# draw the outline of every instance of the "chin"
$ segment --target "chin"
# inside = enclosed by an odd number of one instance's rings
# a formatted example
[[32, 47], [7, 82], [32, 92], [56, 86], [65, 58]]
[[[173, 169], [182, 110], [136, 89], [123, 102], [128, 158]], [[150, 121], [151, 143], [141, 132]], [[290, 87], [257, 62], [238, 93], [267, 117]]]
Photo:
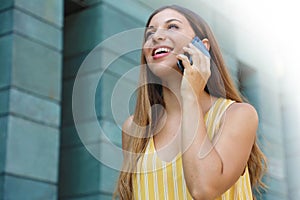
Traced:
[[173, 65], [168, 65], [161, 63], [150, 63], [152, 64], [148, 64], [149, 68], [153, 74], [160, 78], [161, 79], [163, 79], [170, 76], [181, 76], [181, 73], [178, 67], [177, 68], [177, 64]]

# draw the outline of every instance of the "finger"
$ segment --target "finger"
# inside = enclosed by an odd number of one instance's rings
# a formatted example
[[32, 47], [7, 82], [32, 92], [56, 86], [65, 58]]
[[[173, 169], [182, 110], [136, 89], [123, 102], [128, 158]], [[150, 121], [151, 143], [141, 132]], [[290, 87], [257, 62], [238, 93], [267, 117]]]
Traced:
[[194, 53], [194, 55], [198, 55], [200, 59], [200, 60], [204, 60], [206, 56], [200, 49], [197, 49], [199, 48], [194, 45], [195, 44], [189, 43], [189, 45], [188, 45], [190, 48]]
[[202, 67], [210, 69], [210, 58], [205, 55], [201, 50], [197, 48], [194, 44], [190, 43], [189, 45], [190, 49], [193, 49], [189, 51], [193, 52], [194, 50], [194, 54], [192, 56], [193, 64], [196, 64], [194, 65], [200, 67], [202, 64]]
[[[199, 48], [201, 48], [201, 46], [198, 47], [193, 44], [194, 43], [189, 43], [188, 46], [193, 50], [197, 52], [201, 52], [201, 56], [203, 54], [205, 57], [206, 55], [201, 51], [203, 50]], [[202, 47], [205, 48], [207, 47]], [[207, 49], [206, 50], [207, 52]]]
[[200, 54], [198, 49], [196, 47], [195, 49], [188, 47], [183, 47], [183, 50], [188, 53], [191, 57], [192, 62], [193, 61], [191, 65], [194, 66], [198, 66], [199, 68], [200, 64], [200, 58], [201, 54]]
[[199, 68], [201, 63], [201, 60], [205, 59], [204, 58], [204, 54], [203, 56], [201, 52], [200, 54], [199, 48], [198, 50], [197, 47], [196, 47], [191, 43], [189, 43], [188, 47], [184, 47], [183, 49], [190, 54], [193, 61], [193, 66], [197, 66], [197, 68]]
[[187, 56], [183, 54], [179, 54], [175, 57], [177, 57], [177, 59], [181, 60], [185, 69], [188, 68], [192, 67], [191, 66], [189, 60]]
[[183, 47], [184, 52], [186, 52], [191, 55], [193, 55], [197, 52], [193, 49], [188, 47]]

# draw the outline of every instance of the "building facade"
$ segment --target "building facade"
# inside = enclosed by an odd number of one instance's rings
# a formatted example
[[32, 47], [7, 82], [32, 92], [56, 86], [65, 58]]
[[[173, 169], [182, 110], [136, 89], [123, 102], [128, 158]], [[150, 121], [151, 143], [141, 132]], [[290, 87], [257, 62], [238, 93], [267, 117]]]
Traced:
[[[125, 52], [123, 43], [118, 46], [100, 46], [103, 42], [119, 34], [131, 30], [137, 30], [145, 25], [147, 18], [155, 8], [168, 4], [179, 4], [199, 13], [210, 25], [221, 47], [225, 60], [236, 83], [241, 91], [257, 109], [260, 119], [258, 136], [269, 163], [269, 172], [264, 179], [270, 189], [261, 196], [266, 200], [287, 199], [294, 200], [300, 197], [298, 180], [300, 175], [297, 171], [300, 164], [298, 126], [297, 122], [299, 107], [294, 107], [298, 99], [288, 99], [295, 92], [286, 84], [279, 84], [289, 79], [294, 71], [289, 71], [282, 75], [278, 75], [272, 52], [261, 44], [258, 50], [256, 43], [264, 44], [264, 38], [257, 39], [260, 33], [250, 30], [235, 18], [243, 14], [232, 9], [234, 4], [216, 2], [198, 1], [192, 2], [172, 1], [150, 2], [142, 0], [126, 0], [122, 1], [112, 0], [47, 0], [43, 1], [31, 0], [2, 0], [0, 6], [0, 199], [49, 199], [76, 200], [111, 199], [119, 172], [116, 167], [119, 163], [100, 162], [114, 156], [114, 149], [105, 148], [113, 143], [116, 147], [121, 147], [121, 123], [115, 119], [115, 114], [111, 106], [112, 98], [118, 99], [114, 93], [116, 86], [122, 78], [122, 87], [130, 93], [136, 86], [136, 78], [130, 75], [130, 70], [139, 64], [140, 49], [133, 48]], [[87, 80], [87, 84], [98, 83], [94, 95], [94, 115], [84, 111], [79, 121], [74, 120], [74, 107], [79, 106], [72, 101], [75, 79], [80, 78]], [[107, 63], [102, 75], [98, 77], [98, 66], [91, 66], [78, 77], [78, 72], [91, 53], [98, 45], [96, 63]], [[78, 132], [79, 129], [87, 133], [96, 133], [94, 123], [99, 123], [106, 137], [95, 134], [81, 136]], [[85, 96], [90, 94], [89, 88], [85, 87], [82, 94], [82, 110], [90, 109], [86, 104]], [[129, 100], [128, 112], [118, 118], [123, 119], [126, 114], [132, 112], [134, 97]], [[138, 45], [141, 38], [135, 38]], [[111, 57], [111, 62], [106, 61]], [[124, 73], [129, 75], [124, 78]]]

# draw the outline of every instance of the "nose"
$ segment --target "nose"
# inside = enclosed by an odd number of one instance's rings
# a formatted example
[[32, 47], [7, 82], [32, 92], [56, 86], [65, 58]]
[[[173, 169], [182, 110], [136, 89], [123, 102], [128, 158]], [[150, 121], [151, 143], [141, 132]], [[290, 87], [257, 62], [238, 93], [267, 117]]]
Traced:
[[154, 39], [152, 40], [156, 42], [160, 40], [165, 40], [166, 38], [166, 32], [165, 34], [166, 31], [164, 29], [160, 28], [161, 29], [157, 29], [153, 35], [152, 39]]

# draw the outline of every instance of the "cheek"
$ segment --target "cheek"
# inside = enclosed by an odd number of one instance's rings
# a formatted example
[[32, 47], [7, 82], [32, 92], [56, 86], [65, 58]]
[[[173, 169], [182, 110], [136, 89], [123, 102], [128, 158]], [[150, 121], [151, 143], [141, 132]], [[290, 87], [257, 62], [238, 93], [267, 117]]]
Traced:
[[150, 50], [144, 49], [143, 48], [142, 53], [143, 53], [145, 58], [147, 62], [150, 62], [152, 57], [152, 52]]
[[181, 37], [178, 37], [176, 41], [177, 41], [176, 43], [176, 47], [175, 47], [178, 51], [178, 53], [184, 53], [183, 48], [184, 47], [188, 46], [188, 44], [193, 40], [189, 37], [183, 36], [179, 36]]
[[151, 46], [148, 41], [146, 41], [143, 46], [142, 50], [144, 55], [147, 56], [151, 54], [152, 53], [151, 50]]

